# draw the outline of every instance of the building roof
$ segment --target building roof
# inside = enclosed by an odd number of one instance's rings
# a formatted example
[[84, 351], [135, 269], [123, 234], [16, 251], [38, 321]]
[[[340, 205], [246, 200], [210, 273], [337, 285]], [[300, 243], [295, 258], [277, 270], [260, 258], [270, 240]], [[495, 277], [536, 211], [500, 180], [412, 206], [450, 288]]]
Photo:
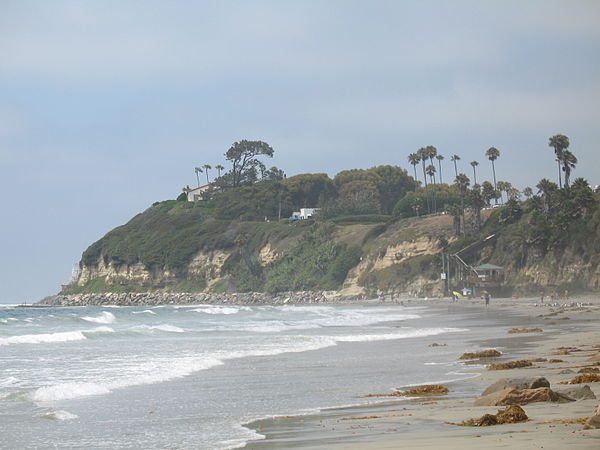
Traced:
[[503, 270], [503, 267], [491, 264], [483, 264], [481, 265], [473, 268], [476, 270]]
[[212, 186], [212, 184], [207, 184], [198, 187], [189, 189], [188, 193], [189, 192], [191, 192], [204, 189], [208, 187]]

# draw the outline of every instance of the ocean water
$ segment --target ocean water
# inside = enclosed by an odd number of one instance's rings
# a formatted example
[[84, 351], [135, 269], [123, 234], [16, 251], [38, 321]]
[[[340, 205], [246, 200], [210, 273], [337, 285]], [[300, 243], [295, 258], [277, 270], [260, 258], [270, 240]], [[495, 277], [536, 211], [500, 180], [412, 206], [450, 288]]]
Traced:
[[[84, 449], [216, 449], [237, 448], [262, 435], [243, 426], [246, 422], [270, 416], [313, 413], [322, 408], [374, 402], [374, 398], [360, 398], [367, 394], [388, 392], [400, 386], [430, 382], [446, 382], [472, 377], [479, 369], [456, 362], [460, 353], [477, 349], [477, 340], [503, 335], [502, 318], [482, 308], [469, 311], [458, 308], [412, 307], [393, 304], [375, 305], [245, 306], [228, 304], [214, 305], [135, 307], [19, 308], [0, 305], [0, 449], [58, 448]], [[432, 342], [447, 343], [444, 347], [429, 347]]]

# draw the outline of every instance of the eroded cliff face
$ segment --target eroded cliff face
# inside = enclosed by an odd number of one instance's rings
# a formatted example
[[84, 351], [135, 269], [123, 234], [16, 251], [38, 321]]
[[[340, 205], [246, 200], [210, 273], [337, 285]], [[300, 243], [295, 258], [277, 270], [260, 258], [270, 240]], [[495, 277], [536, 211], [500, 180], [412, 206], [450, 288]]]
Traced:
[[[441, 215], [421, 218], [416, 218], [385, 224], [338, 225], [332, 232], [332, 239], [345, 246], [359, 246], [362, 254], [359, 263], [350, 270], [336, 295], [351, 296], [367, 295], [426, 296], [443, 296], [444, 282], [439, 278], [442, 271], [440, 238], [452, 245], [455, 241], [451, 216]], [[213, 293], [236, 289], [234, 280], [227, 273], [231, 261], [254, 262], [267, 280], [270, 268], [274, 267], [288, 251], [301, 251], [303, 247], [294, 246], [300, 238], [301, 234], [292, 237], [265, 239], [249, 253], [241, 247], [198, 252], [187, 265], [177, 270], [148, 268], [142, 263], [117, 265], [101, 255], [95, 264], [83, 267], [75, 285], [84, 289], [78, 292], [95, 292], [114, 289], [118, 292], [130, 289], [137, 291], [176, 291]], [[518, 293], [538, 293], [540, 288], [548, 292], [568, 284], [583, 289], [600, 290], [600, 257], [583, 256], [577, 252], [568, 249], [561, 253], [537, 253], [531, 248], [524, 254], [509, 233], [506, 238], [484, 248], [468, 262], [473, 265], [488, 262], [505, 267], [505, 285], [516, 289]], [[521, 250], [524, 255], [520, 263], [517, 255]]]
[[159, 269], [149, 268], [139, 262], [131, 265], [123, 264], [116, 264], [110, 261], [106, 264], [104, 256], [100, 257], [95, 265], [83, 266], [75, 284], [81, 287], [96, 280], [101, 280], [106, 285], [137, 287], [150, 290], [157, 288], [169, 289], [169, 285], [173, 285], [184, 280], [200, 280], [205, 282], [208, 290], [224, 278], [221, 270], [225, 262], [232, 252], [219, 250], [205, 252], [198, 252], [187, 267], [176, 271], [165, 269]]
[[526, 290], [530, 287], [538, 287], [547, 288], [551, 290], [555, 287], [563, 285], [571, 285], [583, 289], [597, 290], [600, 289], [600, 264], [590, 260], [586, 261], [578, 255], [574, 254], [570, 251], [566, 251], [561, 255], [549, 254], [539, 261], [519, 269], [514, 268], [510, 268], [507, 273], [506, 283], [522, 290]]

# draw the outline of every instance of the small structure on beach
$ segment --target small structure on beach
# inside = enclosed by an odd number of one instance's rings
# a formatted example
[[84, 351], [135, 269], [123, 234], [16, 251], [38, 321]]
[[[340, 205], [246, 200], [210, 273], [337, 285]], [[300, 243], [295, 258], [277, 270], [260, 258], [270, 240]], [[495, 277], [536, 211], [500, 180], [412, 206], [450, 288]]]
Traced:
[[503, 281], [504, 275], [504, 271], [503, 267], [491, 264], [483, 264], [473, 268], [477, 275], [478, 281], [483, 282], [499, 282]]

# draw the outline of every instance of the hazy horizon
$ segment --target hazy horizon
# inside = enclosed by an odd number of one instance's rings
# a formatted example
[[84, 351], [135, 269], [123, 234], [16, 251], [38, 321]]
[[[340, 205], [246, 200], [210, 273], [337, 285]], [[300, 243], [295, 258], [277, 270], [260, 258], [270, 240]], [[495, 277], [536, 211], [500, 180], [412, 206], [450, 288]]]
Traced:
[[421, 147], [433, 144], [444, 157], [444, 181], [450, 181], [454, 171], [450, 155], [461, 155], [461, 172], [472, 178], [471, 160], [478, 160], [477, 180], [491, 179], [491, 166], [483, 153], [492, 145], [502, 152], [496, 163], [497, 177], [518, 187], [533, 186], [543, 177], [557, 182], [557, 167], [547, 139], [558, 133], [567, 135], [579, 163], [571, 178], [586, 177], [592, 186], [600, 183], [600, 58], [600, 3], [593, 1], [327, 1], [283, 2], [275, 1], [223, 2], [157, 1], [8, 1], [0, 2], [0, 178], [4, 211], [1, 224], [0, 303], [32, 302], [57, 292], [88, 245], [158, 200], [174, 199], [185, 185], [196, 185], [194, 167], [206, 164], [228, 166], [223, 155], [233, 142], [243, 139], [263, 139], [275, 149], [275, 157], [267, 162], [284, 170], [288, 176], [309, 172], [324, 172], [332, 176], [342, 170], [388, 164], [399, 165], [413, 174], [406, 156]]

